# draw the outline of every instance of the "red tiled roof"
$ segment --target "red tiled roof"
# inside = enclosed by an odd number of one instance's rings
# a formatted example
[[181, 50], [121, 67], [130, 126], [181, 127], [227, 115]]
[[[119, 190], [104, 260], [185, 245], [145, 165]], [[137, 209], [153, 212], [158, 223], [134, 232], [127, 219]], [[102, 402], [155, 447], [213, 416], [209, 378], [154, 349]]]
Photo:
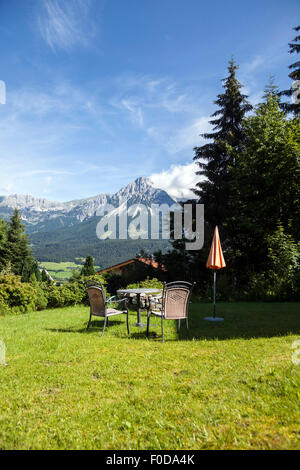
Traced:
[[164, 266], [165, 265], [161, 265], [160, 267], [159, 263], [153, 260], [146, 258], [137, 258], [137, 260], [138, 260], [157, 269], [161, 268], [164, 272], [166, 270]]
[[160, 269], [164, 271], [166, 271], [164, 265], [159, 266], [159, 265], [160, 264], [153, 260], [145, 258], [133, 258], [124, 262], [105, 268], [98, 271], [98, 275], [104, 272], [108, 272], [125, 266], [133, 263], [137, 261], [139, 261], [156, 269]]

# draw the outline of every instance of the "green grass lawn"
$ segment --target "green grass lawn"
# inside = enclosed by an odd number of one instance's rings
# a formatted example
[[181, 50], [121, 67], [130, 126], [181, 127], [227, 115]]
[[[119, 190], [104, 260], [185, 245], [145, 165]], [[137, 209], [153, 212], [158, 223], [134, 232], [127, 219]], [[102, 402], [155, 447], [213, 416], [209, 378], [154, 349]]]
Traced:
[[225, 317], [225, 322], [216, 324], [203, 321], [203, 317], [211, 313], [211, 304], [191, 304], [190, 324], [193, 340], [187, 340], [184, 327], [178, 338], [173, 321], [165, 321], [165, 343], [161, 344], [159, 320], [153, 318], [152, 337], [147, 341], [144, 330], [134, 327], [136, 315], [130, 314], [131, 338], [126, 335], [125, 316], [115, 318], [101, 340], [100, 333], [101, 321], [96, 319], [89, 331], [85, 331], [89, 311], [87, 307], [79, 306], [0, 318], [0, 338], [7, 344], [6, 366], [0, 365], [0, 449], [255, 449], [295, 449], [300, 447], [299, 425], [300, 381], [300, 366], [292, 363], [292, 342], [300, 338], [299, 303], [218, 303], [218, 315]]

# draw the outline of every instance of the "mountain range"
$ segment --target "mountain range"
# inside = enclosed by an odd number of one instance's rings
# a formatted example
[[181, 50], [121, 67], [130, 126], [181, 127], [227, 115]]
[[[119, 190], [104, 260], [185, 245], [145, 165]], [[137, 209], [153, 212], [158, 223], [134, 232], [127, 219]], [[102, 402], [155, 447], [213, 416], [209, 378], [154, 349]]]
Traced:
[[147, 206], [149, 215], [151, 214], [151, 204], [165, 204], [169, 207], [176, 202], [163, 190], [156, 188], [152, 185], [149, 179], [140, 177], [114, 194], [98, 194], [97, 196], [65, 202], [58, 202], [26, 195], [15, 194], [7, 196], [0, 196], [0, 217], [9, 218], [15, 208], [19, 209], [23, 221], [26, 227], [32, 246], [32, 250], [39, 261], [72, 261], [78, 258], [83, 258], [89, 254], [93, 256], [97, 265], [104, 267], [123, 261], [132, 257], [142, 250], [150, 252], [160, 249], [164, 251], [169, 247], [169, 242], [165, 240], [130, 240], [99, 240], [96, 235], [96, 227], [100, 219], [99, 211], [109, 204], [117, 209], [120, 201], [127, 200], [127, 207], [137, 204], [143, 204]]

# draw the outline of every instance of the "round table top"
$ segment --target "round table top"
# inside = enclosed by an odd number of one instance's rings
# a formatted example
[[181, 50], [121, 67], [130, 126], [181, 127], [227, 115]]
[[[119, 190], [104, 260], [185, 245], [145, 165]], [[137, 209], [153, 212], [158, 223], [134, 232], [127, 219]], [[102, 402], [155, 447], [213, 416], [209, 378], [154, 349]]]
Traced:
[[128, 293], [143, 294], [147, 294], [160, 292], [163, 289], [156, 288], [158, 289], [148, 288], [135, 288], [131, 289], [121, 289], [117, 290], [117, 293]]

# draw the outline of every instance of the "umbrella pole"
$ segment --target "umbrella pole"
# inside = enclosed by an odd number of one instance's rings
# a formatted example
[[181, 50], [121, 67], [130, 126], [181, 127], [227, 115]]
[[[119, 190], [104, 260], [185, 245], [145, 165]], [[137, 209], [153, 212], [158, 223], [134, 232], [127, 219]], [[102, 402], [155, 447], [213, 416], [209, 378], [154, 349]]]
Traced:
[[213, 322], [220, 322], [224, 321], [224, 318], [216, 317], [216, 269], [214, 269], [213, 280], [213, 316], [209, 317], [204, 317], [204, 321], [205, 320]]
[[213, 310], [213, 318], [217, 317], [216, 316], [216, 270], [214, 270], [213, 281], [213, 301], [214, 305]]

